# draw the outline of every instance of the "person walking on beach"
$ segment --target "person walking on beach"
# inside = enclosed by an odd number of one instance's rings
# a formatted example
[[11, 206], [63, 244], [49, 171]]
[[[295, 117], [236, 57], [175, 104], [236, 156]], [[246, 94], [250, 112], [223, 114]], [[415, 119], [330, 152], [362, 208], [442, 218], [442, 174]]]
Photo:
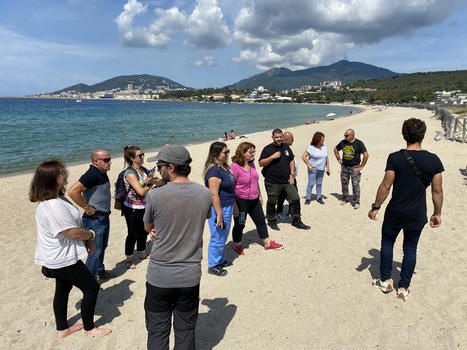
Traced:
[[297, 228], [302, 229], [310, 229], [310, 227], [304, 224], [301, 220], [299, 195], [294, 185], [295, 179], [293, 175], [295, 172], [295, 167], [294, 154], [288, 145], [282, 142], [283, 138], [283, 133], [281, 129], [274, 129], [272, 133], [273, 142], [263, 148], [259, 161], [259, 165], [263, 168], [262, 173], [265, 179], [265, 186], [268, 196], [266, 208], [266, 214], [269, 226], [275, 230], [279, 230], [277, 223], [277, 219], [276, 206], [279, 195], [284, 189], [286, 192], [286, 199], [290, 202], [292, 221], [292, 225]]
[[208, 221], [211, 233], [208, 249], [208, 273], [220, 276], [226, 276], [228, 271], [224, 269], [226, 262], [224, 251], [225, 244], [229, 234], [233, 214], [236, 207], [235, 202], [235, 184], [236, 180], [230, 169], [228, 163], [229, 151], [225, 143], [217, 141], [210, 145], [208, 156], [206, 160], [203, 173], [206, 187], [208, 187], [211, 193], [212, 203], [212, 215]]
[[68, 193], [72, 200], [80, 207], [84, 209], [82, 220], [85, 228], [94, 231], [96, 236], [94, 240], [96, 248], [93, 254], [89, 255], [86, 261], [86, 265], [92, 274], [98, 280], [103, 280], [109, 277], [105, 272], [104, 261], [105, 250], [107, 246], [109, 237], [109, 228], [110, 224], [109, 220], [111, 200], [110, 183], [107, 174], [111, 166], [111, 158], [107, 151], [100, 149], [92, 151], [91, 158], [92, 163], [89, 168], [69, 190]]
[[[277, 209], [277, 214], [278, 220], [282, 214], [283, 210], [283, 205], [285, 201], [286, 197], [286, 192], [284, 189], [280, 194], [278, 198]], [[283, 134], [283, 143], [287, 144], [290, 148], [293, 145], [294, 139], [293, 133], [289, 131], [285, 131]], [[294, 157], [294, 162], [295, 170], [293, 174], [294, 179], [294, 183], [293, 184], [298, 193], [297, 181], [298, 167], [298, 163], [296, 157]], [[290, 216], [290, 203], [289, 205], [289, 209], [287, 215], [288, 216]]]
[[238, 145], [235, 155], [232, 158], [231, 170], [236, 179], [235, 188], [236, 202], [238, 210], [238, 215], [234, 217], [234, 226], [232, 232], [235, 252], [240, 255], [244, 255], [241, 242], [246, 220], [246, 214], [250, 215], [255, 224], [258, 235], [263, 242], [265, 250], [278, 249], [282, 249], [283, 245], [276, 242], [270, 239], [262, 206], [263, 202], [259, 187], [259, 176], [254, 165], [255, 153], [255, 145], [249, 142], [243, 142]]
[[148, 332], [147, 349], [169, 349], [169, 339], [172, 323], [172, 313], [175, 336], [175, 349], [195, 349], [195, 328], [198, 315], [202, 252], [203, 231], [206, 218], [211, 214], [211, 194], [207, 188], [189, 180], [191, 157], [186, 148], [178, 145], [170, 145], [163, 148], [156, 157], [158, 171], [167, 184], [159, 188], [155, 188], [148, 193], [146, 210], [144, 216], [145, 229], [150, 233], [153, 243], [147, 272], [146, 295], [144, 303], [146, 326]]
[[322, 183], [324, 176], [325, 170], [329, 177], [330, 173], [328, 151], [328, 149], [324, 143], [325, 135], [321, 132], [316, 132], [313, 136], [310, 146], [309, 146], [302, 156], [303, 162], [307, 165], [308, 175], [308, 181], [306, 195], [305, 205], [309, 205], [311, 202], [311, 198], [312, 190], [316, 182], [316, 201], [322, 205], [325, 204], [322, 198]]
[[[45, 276], [55, 278], [56, 283], [53, 306], [58, 337], [63, 338], [84, 328], [87, 334], [92, 335], [96, 334], [105, 335], [111, 334], [111, 330], [103, 328], [96, 328], [94, 324], [94, 314], [97, 297], [100, 287], [98, 283], [82, 261], [88, 254], [92, 254], [95, 247], [94, 242], [95, 234], [93, 230], [83, 229], [79, 212], [64, 196], [65, 190], [68, 180], [68, 172], [64, 165], [59, 160], [50, 160], [42, 163], [36, 170], [30, 188], [29, 197], [31, 202], [39, 202], [36, 210], [37, 238], [35, 253], [35, 263], [41, 265]], [[78, 288], [84, 293], [81, 305], [81, 315], [83, 324], [79, 323], [69, 326], [67, 318], [68, 298], [73, 285]]]
[[[341, 165], [341, 173], [342, 195], [341, 205], [344, 205], [349, 202], [349, 193], [348, 189], [349, 185], [349, 178], [352, 182], [353, 196], [353, 205], [355, 209], [360, 208], [360, 188], [361, 172], [368, 160], [369, 155], [363, 142], [355, 138], [355, 133], [353, 129], [347, 129], [344, 134], [344, 139], [338, 143], [334, 149], [334, 153], [336, 158]], [[339, 153], [342, 149], [342, 159]], [[363, 160], [361, 160], [361, 156], [363, 153]]]
[[380, 257], [380, 279], [373, 280], [373, 285], [388, 293], [394, 289], [391, 280], [393, 253], [393, 247], [400, 230], [404, 232], [403, 248], [404, 252], [397, 293], [397, 297], [405, 301], [410, 293], [409, 287], [416, 263], [416, 254], [418, 242], [423, 228], [427, 222], [426, 188], [431, 185], [432, 198], [434, 210], [429, 222], [430, 226], [434, 228], [441, 226], [441, 212], [443, 201], [442, 179], [443, 165], [437, 155], [421, 149], [426, 130], [426, 124], [421, 120], [412, 118], [404, 121], [402, 128], [402, 135], [407, 144], [406, 149], [391, 153], [388, 157], [384, 178], [378, 189], [375, 200], [368, 214], [370, 219], [375, 220], [378, 212], [393, 186], [392, 197], [386, 209], [382, 229], [382, 235]]
[[148, 257], [146, 250], [146, 242], [148, 233], [144, 228], [143, 216], [145, 211], [146, 203], [145, 196], [151, 189], [157, 178], [153, 178], [148, 169], [143, 166], [145, 155], [138, 146], [128, 145], [124, 149], [124, 159], [128, 167], [125, 171], [124, 176], [124, 183], [126, 191], [126, 196], [123, 205], [122, 210], [128, 229], [128, 234], [125, 241], [125, 253], [126, 257], [125, 262], [128, 269], [135, 269], [136, 267], [133, 263], [133, 255], [136, 242], [139, 258], [143, 260]]

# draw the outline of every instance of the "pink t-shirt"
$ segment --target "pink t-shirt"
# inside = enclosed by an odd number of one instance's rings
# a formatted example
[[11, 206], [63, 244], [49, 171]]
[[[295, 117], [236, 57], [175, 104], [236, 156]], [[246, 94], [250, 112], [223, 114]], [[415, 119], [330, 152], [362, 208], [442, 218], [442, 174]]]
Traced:
[[235, 191], [236, 196], [243, 199], [255, 199], [259, 197], [259, 184], [258, 186], [259, 176], [253, 162], [250, 165], [250, 171], [248, 172], [242, 167], [235, 163], [231, 163], [231, 169], [233, 174], [236, 178]]

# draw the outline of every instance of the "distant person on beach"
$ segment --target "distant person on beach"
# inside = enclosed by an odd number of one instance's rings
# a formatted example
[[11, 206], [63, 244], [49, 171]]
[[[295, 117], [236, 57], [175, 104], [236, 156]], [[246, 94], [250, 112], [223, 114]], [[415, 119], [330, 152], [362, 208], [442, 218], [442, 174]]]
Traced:
[[[31, 202], [39, 202], [36, 210], [37, 238], [35, 254], [35, 264], [42, 265], [44, 273], [47, 277], [55, 278], [56, 283], [53, 304], [57, 332], [59, 338], [63, 338], [84, 328], [87, 334], [96, 334], [107, 335], [111, 333], [109, 329], [95, 328], [94, 321], [95, 306], [100, 286], [88, 269], [81, 260], [94, 251], [95, 247], [94, 243], [95, 231], [83, 229], [79, 211], [64, 196], [66, 189], [68, 173], [63, 163], [57, 160], [50, 160], [42, 163], [36, 170], [30, 188], [29, 197]], [[73, 285], [78, 288], [84, 293], [81, 305], [81, 315], [83, 324], [79, 323], [69, 326], [67, 318], [68, 298]]]
[[224, 251], [225, 243], [228, 237], [235, 206], [235, 191], [234, 191], [236, 179], [232, 173], [228, 164], [229, 151], [226, 144], [222, 142], [217, 141], [212, 143], [209, 149], [209, 153], [205, 164], [203, 174], [206, 187], [208, 187], [211, 193], [212, 203], [212, 214], [208, 221], [211, 233], [211, 236], [208, 248], [208, 273], [220, 276], [226, 276], [228, 271], [224, 269], [226, 262]]
[[145, 232], [143, 218], [146, 205], [146, 195], [151, 189], [157, 178], [153, 178], [148, 169], [143, 166], [145, 153], [137, 146], [131, 145], [126, 145], [123, 151], [125, 162], [128, 166], [124, 174], [124, 181], [126, 192], [126, 196], [123, 204], [122, 211], [126, 221], [128, 232], [125, 242], [125, 253], [126, 257], [125, 262], [128, 269], [132, 269], [136, 268], [133, 262], [133, 255], [136, 242], [139, 259], [145, 260], [148, 256], [146, 249], [146, 243], [148, 232]]
[[325, 172], [330, 175], [328, 148], [324, 143], [325, 137], [323, 133], [318, 131], [314, 134], [310, 145], [304, 153], [303, 152], [302, 158], [307, 167], [308, 177], [305, 205], [309, 205], [311, 202], [311, 196], [314, 185], [316, 184], [316, 201], [322, 205], [325, 204], [322, 198], [322, 184]]
[[236, 138], [236, 135], [234, 130], [232, 129], [230, 133], [229, 138], [230, 139], [232, 140]]
[[[348, 188], [349, 186], [349, 178], [352, 182], [353, 196], [353, 205], [355, 209], [360, 208], [360, 188], [361, 172], [368, 160], [369, 155], [363, 142], [355, 138], [355, 133], [353, 129], [347, 129], [344, 134], [344, 139], [338, 143], [334, 149], [335, 157], [341, 165], [341, 173], [342, 195], [341, 205], [344, 205], [350, 201]], [[342, 159], [339, 153], [342, 149]], [[363, 155], [363, 160], [361, 160], [361, 155]]]
[[276, 205], [280, 194], [284, 189], [286, 192], [286, 199], [290, 202], [292, 221], [292, 225], [297, 228], [302, 229], [310, 229], [310, 227], [304, 224], [301, 220], [299, 195], [294, 185], [296, 179], [293, 175], [295, 172], [295, 167], [294, 154], [288, 145], [283, 142], [283, 133], [281, 129], [274, 129], [272, 133], [273, 143], [264, 147], [259, 159], [259, 165], [263, 168], [262, 173], [265, 179], [265, 186], [268, 196], [266, 208], [266, 214], [269, 226], [274, 230], [279, 230], [277, 223]]
[[211, 213], [211, 196], [209, 190], [199, 184], [190, 181], [188, 177], [191, 171], [190, 164], [192, 160], [187, 149], [179, 145], [170, 145], [163, 148], [156, 157], [158, 171], [167, 184], [148, 193], [146, 210], [144, 216], [145, 228], [150, 234], [153, 242], [147, 274], [146, 295], [144, 304], [146, 324], [148, 334], [147, 349], [168, 349], [173, 316], [173, 323], [175, 344], [174, 349], [195, 349], [195, 330], [198, 314], [203, 232], [207, 216]]
[[[285, 201], [286, 197], [286, 191], [284, 190], [283, 189], [278, 198], [277, 209], [277, 214], [278, 220], [282, 214], [283, 210], [283, 205]], [[283, 134], [283, 143], [287, 144], [290, 148], [293, 145], [294, 139], [293, 133], [289, 131], [285, 131]], [[298, 164], [297, 159], [294, 155], [294, 162], [295, 170], [293, 174], [294, 179], [294, 183], [293, 184], [298, 193], [297, 179], [298, 169]], [[288, 211], [287, 216], [290, 216], [290, 203]]]
[[229, 136], [228, 136], [227, 132], [225, 132], [223, 137], [223, 141], [228, 141], [229, 140]]
[[392, 197], [386, 209], [382, 229], [382, 235], [380, 257], [380, 279], [373, 280], [373, 285], [387, 293], [393, 291], [393, 285], [391, 281], [393, 253], [393, 246], [401, 228], [404, 234], [403, 247], [404, 252], [397, 293], [397, 297], [405, 301], [410, 293], [409, 287], [416, 263], [416, 254], [418, 242], [423, 228], [428, 221], [426, 214], [426, 188], [431, 185], [432, 198], [434, 210], [429, 222], [430, 226], [434, 228], [441, 226], [441, 212], [443, 201], [442, 179], [443, 165], [437, 155], [422, 149], [421, 145], [426, 131], [426, 124], [421, 120], [413, 118], [404, 121], [402, 128], [402, 135], [407, 144], [405, 149], [392, 153], [388, 156], [384, 178], [378, 189], [375, 200], [367, 216], [374, 221], [381, 206], [389, 194], [393, 184]]
[[86, 261], [86, 265], [97, 280], [103, 280], [109, 277], [104, 268], [104, 256], [109, 237], [109, 228], [110, 224], [109, 220], [111, 199], [110, 184], [107, 174], [111, 166], [111, 158], [107, 151], [98, 149], [93, 151], [91, 155], [91, 159], [92, 163], [89, 168], [69, 190], [68, 194], [77, 205], [84, 209], [84, 213], [82, 218], [84, 227], [95, 232], [96, 236], [94, 240], [96, 248], [94, 253], [89, 255]]
[[238, 145], [235, 155], [232, 158], [231, 170], [236, 178], [235, 188], [236, 202], [238, 210], [238, 215], [234, 217], [234, 226], [232, 232], [235, 252], [240, 255], [244, 255], [241, 242], [247, 214], [250, 216], [255, 224], [258, 235], [263, 242], [266, 250], [283, 248], [282, 244], [277, 243], [270, 239], [267, 228], [266, 221], [262, 207], [263, 201], [259, 187], [259, 176], [254, 165], [255, 155], [255, 145], [249, 142], [243, 142]]

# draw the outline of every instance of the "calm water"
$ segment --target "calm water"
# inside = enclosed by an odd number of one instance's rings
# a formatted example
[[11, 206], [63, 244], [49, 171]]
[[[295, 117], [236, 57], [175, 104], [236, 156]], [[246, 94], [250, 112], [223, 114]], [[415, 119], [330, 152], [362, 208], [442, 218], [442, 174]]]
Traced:
[[[58, 157], [67, 163], [88, 162], [91, 150], [98, 148], [107, 149], [113, 157], [121, 156], [123, 147], [128, 144], [136, 144], [146, 151], [155, 150], [167, 143], [189, 144], [216, 139], [223, 136], [223, 132], [235, 129], [237, 136], [261, 131], [276, 127], [283, 128], [302, 124], [307, 121], [322, 120], [330, 112], [336, 113], [335, 118], [346, 115], [356, 107], [276, 104], [247, 104], [189, 103], [150, 101], [144, 103], [140, 101], [84, 100], [79, 104], [73, 100], [0, 98], [0, 175], [6, 175], [34, 169], [45, 158]], [[174, 138], [169, 138], [170, 133], [174, 133]]]

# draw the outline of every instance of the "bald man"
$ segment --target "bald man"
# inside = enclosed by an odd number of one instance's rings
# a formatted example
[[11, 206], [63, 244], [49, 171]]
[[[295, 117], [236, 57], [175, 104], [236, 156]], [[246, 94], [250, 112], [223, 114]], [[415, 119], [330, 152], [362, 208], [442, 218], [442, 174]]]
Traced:
[[[352, 129], [347, 129], [344, 134], [344, 138], [334, 149], [334, 153], [341, 166], [342, 202], [339, 204], [344, 205], [350, 201], [348, 188], [349, 186], [349, 178], [351, 179], [353, 192], [353, 205], [355, 209], [360, 208], [360, 186], [361, 172], [367, 162], [369, 155], [363, 142], [355, 138], [355, 131]], [[342, 159], [339, 153], [342, 149]], [[361, 155], [363, 155], [363, 160], [361, 160]]]
[[91, 164], [89, 168], [69, 190], [68, 193], [72, 200], [79, 206], [84, 209], [82, 220], [84, 228], [95, 231], [95, 236], [94, 240], [96, 248], [94, 253], [87, 258], [86, 265], [94, 277], [98, 280], [102, 280], [107, 278], [103, 262], [105, 250], [107, 246], [109, 235], [109, 221], [111, 197], [110, 183], [106, 172], [110, 170], [111, 162], [111, 158], [107, 151], [99, 149], [91, 153]]
[[[283, 211], [283, 205], [285, 201], [286, 197], [286, 191], [283, 190], [279, 196], [277, 206], [277, 215], [279, 219]], [[290, 148], [291, 147], [294, 141], [294, 137], [292, 132], [286, 130], [283, 134], [283, 143], [287, 144]], [[293, 185], [294, 185], [298, 193], [297, 181], [296, 179], [298, 172], [298, 163], [296, 157], [294, 157], [295, 169], [293, 176], [295, 180]], [[287, 215], [288, 216], [290, 216], [290, 202], [289, 204], [289, 209]]]

